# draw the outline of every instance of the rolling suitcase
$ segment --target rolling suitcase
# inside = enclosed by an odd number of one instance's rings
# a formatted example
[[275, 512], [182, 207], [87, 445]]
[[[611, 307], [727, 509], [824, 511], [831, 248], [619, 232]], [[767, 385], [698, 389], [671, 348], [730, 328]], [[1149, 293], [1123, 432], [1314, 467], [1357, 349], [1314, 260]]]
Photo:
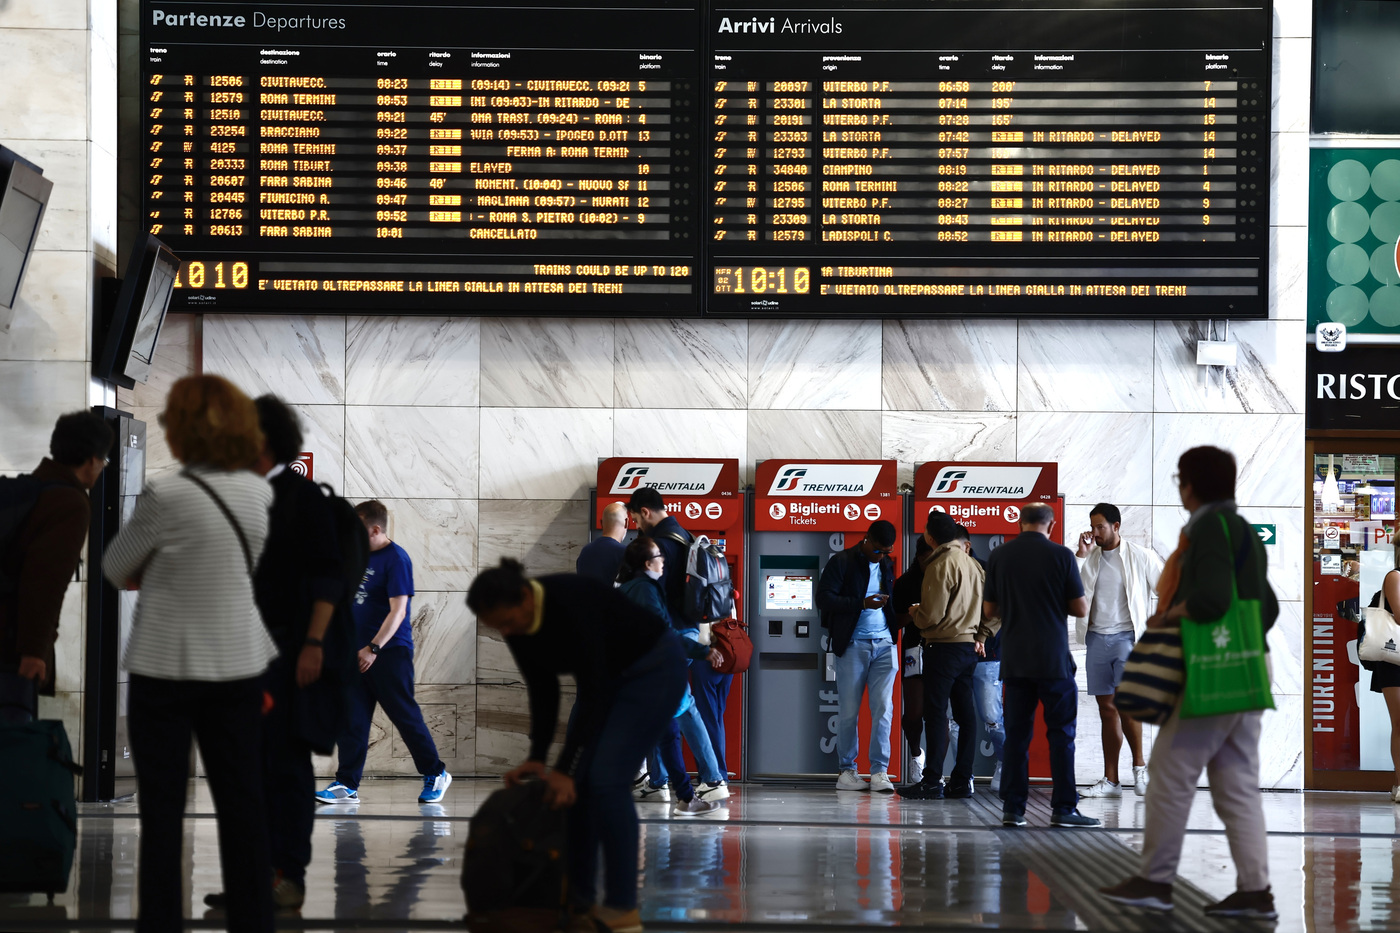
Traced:
[[66, 891], [75, 851], [77, 830], [74, 779], [82, 770], [72, 759], [71, 748], [62, 722], [50, 720], [39, 720], [20, 725], [0, 726], [0, 791], [0, 892], [57, 894]]
[[563, 916], [566, 882], [566, 843], [565, 810], [552, 810], [544, 803], [545, 782], [531, 781], [494, 792], [473, 816], [468, 837], [461, 881], [468, 907], [467, 926], [476, 933], [530, 933], [559, 929]]

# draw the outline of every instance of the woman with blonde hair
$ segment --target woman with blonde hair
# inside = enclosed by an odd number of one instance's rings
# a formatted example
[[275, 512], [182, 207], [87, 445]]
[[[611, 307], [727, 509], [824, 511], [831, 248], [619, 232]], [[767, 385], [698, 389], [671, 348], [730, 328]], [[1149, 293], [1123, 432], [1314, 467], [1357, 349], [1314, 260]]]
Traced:
[[216, 376], [191, 376], [175, 383], [160, 419], [172, 453], [185, 469], [147, 484], [129, 521], [106, 550], [102, 571], [115, 586], [140, 590], [124, 664], [130, 673], [129, 728], [140, 803], [139, 932], [176, 931], [183, 929], [181, 854], [191, 739], [197, 738], [218, 817], [221, 868], [228, 899], [228, 930], [268, 933], [273, 930], [272, 876], [262, 790], [260, 678], [277, 652], [254, 603], [252, 571], [263, 548], [273, 490], [250, 469], [265, 447], [254, 402], [226, 380]]

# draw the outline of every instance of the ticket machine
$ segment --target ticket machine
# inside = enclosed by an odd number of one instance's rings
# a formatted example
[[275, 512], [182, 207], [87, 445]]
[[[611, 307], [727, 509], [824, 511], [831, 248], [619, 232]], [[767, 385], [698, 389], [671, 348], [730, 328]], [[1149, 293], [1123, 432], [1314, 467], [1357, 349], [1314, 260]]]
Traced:
[[[705, 535], [724, 551], [735, 590], [735, 617], [744, 621], [744, 497], [740, 489], [738, 459], [611, 458], [599, 462], [598, 481], [591, 521], [591, 538], [600, 534], [602, 511], [610, 502], [626, 501], [634, 490], [651, 485], [661, 493], [672, 516], [693, 535]], [[725, 766], [735, 777], [743, 778], [744, 675], [736, 675], [731, 687], [725, 717]], [[636, 536], [635, 525], [629, 525], [628, 542]], [[687, 762], [694, 768], [687, 749]]]
[[[930, 509], [935, 508], [946, 512], [969, 530], [975, 555], [985, 563], [996, 547], [1020, 533], [1021, 508], [1032, 503], [1050, 504], [1055, 513], [1055, 522], [1050, 531], [1051, 540], [1063, 544], [1064, 510], [1063, 498], [1058, 495], [1058, 464], [1051, 462], [938, 462], [923, 463], [916, 469], [914, 508], [911, 535], [921, 533]], [[1033, 778], [1049, 778], [1048, 746], [1042, 726], [1036, 729], [1031, 748], [1030, 773]], [[979, 738], [974, 774], [988, 777], [995, 770], [991, 744], [983, 734]]]
[[[751, 781], [832, 781], [838, 773], [836, 746], [838, 701], [834, 659], [816, 607], [816, 589], [821, 572], [830, 556], [861, 541], [872, 522], [882, 518], [895, 524], [897, 535], [893, 560], [897, 573], [903, 559], [904, 498], [896, 492], [896, 462], [892, 460], [840, 461], [791, 461], [774, 459], [757, 464], [749, 563], [748, 617], [754, 649], [748, 680], [747, 761]], [[900, 690], [895, 680], [889, 775], [896, 781], [902, 764], [899, 738]], [[862, 701], [859, 771], [868, 773], [869, 706]]]

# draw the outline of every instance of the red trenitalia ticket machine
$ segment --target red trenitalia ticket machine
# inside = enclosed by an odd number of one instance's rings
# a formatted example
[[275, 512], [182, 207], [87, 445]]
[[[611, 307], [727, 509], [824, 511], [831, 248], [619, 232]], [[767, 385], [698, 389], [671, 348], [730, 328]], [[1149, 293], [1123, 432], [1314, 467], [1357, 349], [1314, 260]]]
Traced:
[[[970, 532], [974, 554], [985, 563], [996, 547], [1020, 533], [1021, 508], [1032, 503], [1048, 504], [1054, 509], [1055, 522], [1050, 531], [1051, 540], [1063, 544], [1064, 510], [1063, 498], [1058, 495], [1058, 464], [1051, 462], [938, 462], [923, 463], [916, 469], [913, 527], [910, 533], [921, 534], [930, 508], [946, 512]], [[1042, 720], [1033, 737], [1030, 755], [1030, 774], [1032, 778], [1049, 778], [1049, 752]], [[984, 736], [979, 742], [975, 774], [990, 775], [994, 766], [990, 742]]]
[[[897, 493], [895, 460], [790, 461], [773, 459], [757, 464], [749, 565], [748, 616], [754, 651], [748, 678], [747, 765], [751, 780], [832, 782], [838, 774], [837, 731], [839, 706], [834, 661], [816, 603], [816, 590], [821, 571], [834, 554], [861, 541], [874, 520], [886, 519], [896, 527], [895, 568], [902, 566], [905, 499]], [[890, 777], [899, 780], [900, 690], [897, 676], [892, 697]], [[858, 770], [869, 774], [868, 748], [870, 731], [869, 703], [862, 697]]]
[[[725, 553], [735, 591], [735, 616], [743, 622], [744, 568], [744, 497], [740, 489], [738, 459], [613, 458], [600, 462], [592, 523], [593, 535], [600, 534], [603, 509], [612, 502], [626, 502], [634, 490], [649, 486], [658, 489], [667, 505], [668, 512], [692, 535], [705, 535]], [[735, 778], [743, 778], [743, 675], [735, 675], [725, 712], [725, 767]], [[628, 541], [635, 537], [635, 526], [629, 523]], [[686, 748], [687, 763], [693, 770], [694, 762]]]

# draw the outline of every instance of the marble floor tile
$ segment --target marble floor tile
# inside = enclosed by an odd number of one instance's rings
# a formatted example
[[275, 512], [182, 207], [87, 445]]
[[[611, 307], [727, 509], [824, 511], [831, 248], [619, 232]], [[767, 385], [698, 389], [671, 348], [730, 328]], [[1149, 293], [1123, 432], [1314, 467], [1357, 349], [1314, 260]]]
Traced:
[[1152, 456], [1152, 415], [1148, 413], [1088, 413], [1026, 412], [1019, 415], [1017, 433], [1017, 461], [1058, 461], [1060, 490], [1069, 502], [1108, 501], [1121, 507], [1126, 504], [1145, 504], [1151, 502]]
[[742, 465], [747, 459], [747, 412], [733, 409], [686, 409], [662, 410], [648, 409], [616, 409], [613, 413], [613, 455], [632, 457], [700, 457], [737, 458]]
[[911, 320], [883, 322], [882, 396], [884, 408], [895, 410], [1016, 411], [1017, 321], [980, 319], [972, 321]]
[[[501, 774], [517, 766], [527, 758], [530, 750], [529, 734], [531, 725], [527, 691], [524, 685], [494, 685], [480, 684], [476, 687], [478, 704], [476, 712], [477, 735], [475, 773], [479, 775]], [[562, 744], [569, 715], [572, 709], [574, 692], [562, 687], [558, 725], [547, 761], [554, 761]]]
[[1201, 445], [1222, 445], [1233, 453], [1237, 466], [1237, 500], [1241, 506], [1302, 507], [1305, 484], [1299, 480], [1305, 467], [1303, 414], [1158, 413], [1155, 417], [1151, 442], [1155, 453], [1153, 463], [1153, 503], [1160, 505], [1179, 504], [1179, 492], [1172, 479], [1180, 453]]
[[501, 557], [511, 557], [520, 560], [530, 574], [573, 572], [578, 553], [589, 539], [590, 519], [587, 500], [484, 500], [479, 501], [479, 566], [483, 569], [496, 565]]
[[310, 315], [306, 316], [206, 314], [203, 325], [203, 373], [225, 376], [252, 397], [270, 392], [290, 404], [341, 404], [345, 402], [345, 376], [346, 318], [332, 315]]
[[414, 642], [415, 683], [419, 685], [451, 685], [476, 683], [477, 655], [477, 625], [475, 617], [466, 606], [464, 592], [434, 592], [418, 589], [413, 599], [413, 615], [412, 622]]
[[616, 324], [614, 405], [619, 408], [675, 408], [744, 409], [748, 400], [747, 321], [726, 321], [618, 318]]
[[1017, 397], [1020, 411], [1050, 411], [1141, 412], [1153, 410], [1152, 360], [1153, 356], [1153, 323], [1133, 321], [1028, 320], [1019, 322], [1018, 338]]
[[748, 456], [752, 462], [778, 457], [791, 458], [857, 459], [876, 458], [882, 456], [881, 433], [881, 412], [874, 411], [752, 410], [748, 411]]
[[481, 318], [481, 404], [487, 407], [604, 408], [612, 405], [614, 390], [614, 323], [609, 319], [519, 318]]
[[[1229, 328], [1229, 340], [1237, 345], [1237, 366], [1229, 369], [1196, 365], [1197, 343], [1208, 338], [1206, 323], [1189, 321], [1157, 321], [1156, 326], [1155, 406], [1158, 411], [1271, 413], [1303, 412], [1306, 392], [1304, 373], [1305, 325], [1303, 321], [1252, 321], [1236, 323]], [[1217, 325], [1213, 340], [1225, 336]]]
[[478, 318], [410, 316], [386, 317], [351, 317], [347, 321], [345, 394], [347, 405], [473, 406], [479, 404], [480, 349], [479, 342], [480, 322]]
[[809, 321], [777, 321], [755, 320], [748, 323], [749, 409], [880, 409], [882, 335], [880, 322], [831, 320]]
[[476, 574], [477, 562], [477, 502], [473, 500], [451, 499], [389, 499], [382, 500], [388, 509], [390, 517], [389, 536], [407, 550], [413, 562], [415, 588], [421, 591], [465, 591]]
[[352, 406], [346, 408], [346, 477], [347, 497], [472, 498], [477, 497], [480, 441], [478, 408], [386, 407]]
[[5, 387], [6, 399], [0, 406], [0, 436], [6, 440], [0, 446], [0, 473], [31, 471], [48, 453], [49, 441], [55, 421], [63, 413], [86, 408], [89, 388], [88, 364], [81, 362], [0, 361], [0, 385]]
[[898, 482], [912, 483], [917, 464], [941, 460], [990, 461], [1015, 459], [1016, 415], [1009, 413], [958, 411], [887, 411], [881, 415], [881, 457], [899, 460]]
[[1270, 228], [1269, 279], [1269, 313], [1271, 319], [1292, 320], [1305, 320], [1307, 316], [1307, 267], [1308, 243], [1307, 228], [1297, 226], [1285, 227], [1275, 226]]
[[171, 386], [178, 380], [194, 373], [196, 364], [195, 323], [196, 316], [191, 314], [168, 314], [162, 327], [147, 383], [137, 383], [133, 389], [118, 389], [119, 407], [129, 409], [135, 407], [163, 410]]
[[596, 483], [597, 460], [613, 455], [613, 413], [610, 409], [540, 408], [482, 408], [480, 436], [480, 496], [484, 499], [587, 499], [589, 487]]

